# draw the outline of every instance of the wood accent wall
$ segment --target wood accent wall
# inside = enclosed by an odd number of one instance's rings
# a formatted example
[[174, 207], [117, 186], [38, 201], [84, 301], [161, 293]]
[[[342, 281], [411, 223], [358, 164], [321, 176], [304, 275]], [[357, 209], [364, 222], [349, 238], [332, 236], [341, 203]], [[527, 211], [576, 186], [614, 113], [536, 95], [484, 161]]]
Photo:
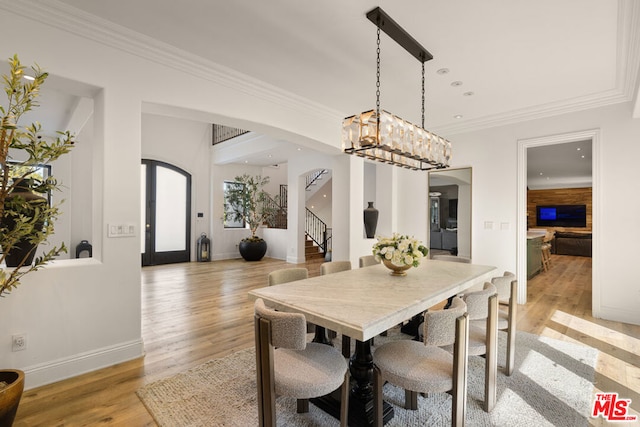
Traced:
[[[567, 231], [592, 231], [592, 187], [586, 188], [547, 189], [543, 190], [528, 190], [527, 195], [527, 216], [528, 228], [547, 228], [548, 230]], [[586, 228], [558, 227], [542, 227], [536, 226], [536, 205], [577, 205], [582, 204], [586, 205], [587, 211]]]

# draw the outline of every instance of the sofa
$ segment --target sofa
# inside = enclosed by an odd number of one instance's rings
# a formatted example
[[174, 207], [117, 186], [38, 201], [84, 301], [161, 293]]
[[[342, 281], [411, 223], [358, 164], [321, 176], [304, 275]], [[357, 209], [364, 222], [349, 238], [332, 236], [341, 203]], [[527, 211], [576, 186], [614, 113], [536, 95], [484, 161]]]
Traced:
[[552, 253], [560, 255], [567, 255], [591, 257], [592, 255], [592, 233], [572, 232], [561, 232], [557, 231], [552, 242]]

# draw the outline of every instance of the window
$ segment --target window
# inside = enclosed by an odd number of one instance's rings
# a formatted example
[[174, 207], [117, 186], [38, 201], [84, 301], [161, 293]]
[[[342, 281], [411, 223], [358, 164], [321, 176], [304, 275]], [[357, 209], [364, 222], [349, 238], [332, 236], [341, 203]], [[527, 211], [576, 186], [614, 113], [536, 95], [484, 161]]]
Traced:
[[244, 219], [237, 221], [236, 222], [232, 215], [233, 211], [227, 201], [227, 195], [230, 190], [241, 190], [244, 188], [244, 184], [230, 181], [224, 181], [224, 228], [246, 228], [246, 225]]

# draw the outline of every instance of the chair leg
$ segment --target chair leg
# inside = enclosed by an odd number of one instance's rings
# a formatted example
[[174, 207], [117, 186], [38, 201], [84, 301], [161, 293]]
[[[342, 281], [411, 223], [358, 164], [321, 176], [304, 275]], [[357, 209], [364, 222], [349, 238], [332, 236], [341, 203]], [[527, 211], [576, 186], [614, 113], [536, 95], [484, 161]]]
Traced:
[[509, 312], [508, 320], [507, 339], [506, 369], [506, 375], [510, 376], [513, 372], [515, 365], [515, 344], [517, 325], [516, 327], [517, 309], [517, 281], [515, 280], [511, 282], [511, 288], [508, 313]]
[[351, 338], [343, 334], [342, 337], [342, 353], [343, 357], [348, 358], [352, 357], [351, 356]]
[[347, 369], [345, 373], [345, 378], [341, 390], [341, 400], [340, 423], [341, 427], [347, 427], [348, 425], [349, 404], [350, 386], [350, 378], [349, 369]]
[[297, 399], [297, 413], [308, 413], [309, 411], [309, 400], [307, 399]]
[[486, 351], [487, 349], [485, 364], [485, 397], [484, 408], [485, 412], [490, 412], [495, 406], [497, 398], [497, 323], [498, 295], [494, 294], [488, 299], [489, 313], [487, 320], [486, 337]]
[[255, 321], [256, 368], [257, 380], [257, 392], [259, 423], [259, 427], [276, 427], [275, 401], [275, 388], [273, 366], [273, 348], [270, 343], [271, 327], [270, 321], [256, 316]]
[[383, 394], [382, 390], [383, 382], [381, 372], [379, 368], [374, 364], [374, 375], [373, 379], [374, 395], [374, 420], [373, 427], [383, 427]]
[[413, 410], [417, 410], [418, 408], [418, 392], [413, 391], [405, 389], [405, 409]]
[[454, 368], [452, 398], [452, 426], [461, 427], [465, 425], [466, 411], [467, 387], [468, 353], [468, 314], [456, 318], [456, 340], [454, 346]]

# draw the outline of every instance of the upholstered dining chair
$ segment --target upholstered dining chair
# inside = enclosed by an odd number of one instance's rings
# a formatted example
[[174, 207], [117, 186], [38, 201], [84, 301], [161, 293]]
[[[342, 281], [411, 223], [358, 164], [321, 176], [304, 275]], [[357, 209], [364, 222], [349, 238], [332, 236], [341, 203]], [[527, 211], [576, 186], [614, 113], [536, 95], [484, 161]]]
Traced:
[[365, 255], [367, 256], [363, 256], [359, 257], [359, 268], [367, 267], [370, 266], [375, 265], [380, 263], [381, 262], [377, 261], [374, 255]]
[[509, 271], [505, 271], [503, 275], [492, 279], [492, 283], [497, 289], [499, 304], [497, 328], [507, 333], [506, 357], [505, 375], [509, 376], [512, 374], [515, 364], [515, 344], [517, 325], [516, 321], [517, 313], [517, 298], [518, 284], [515, 275]]
[[296, 267], [294, 268], [286, 268], [273, 271], [268, 274], [268, 282], [269, 286], [300, 280], [307, 279], [308, 277], [308, 269], [300, 267]]
[[352, 266], [350, 261], [332, 261], [328, 262], [320, 264], [320, 274], [323, 275], [335, 273], [345, 271], [351, 270]]
[[497, 329], [498, 307], [498, 294], [494, 284], [486, 282], [482, 290], [467, 293], [462, 297], [466, 303], [470, 323], [469, 330], [469, 345], [468, 352], [469, 356], [485, 356], [485, 389], [484, 410], [489, 413], [495, 405], [497, 396]]
[[[320, 274], [323, 275], [336, 273], [338, 272], [351, 270], [351, 261], [329, 261], [321, 264], [320, 269]], [[342, 352], [344, 357], [350, 357], [351, 342], [349, 337], [343, 335], [342, 340]], [[337, 332], [329, 330], [327, 333], [329, 340], [331, 340], [337, 336]]]
[[341, 408], [340, 421], [341, 427], [346, 427], [348, 419], [349, 373], [347, 363], [338, 350], [330, 346], [323, 344], [306, 342], [306, 322], [303, 314], [276, 311], [266, 307], [262, 298], [255, 301], [255, 329], [259, 424], [262, 427], [276, 427], [275, 399], [277, 395], [292, 397], [297, 399], [297, 413], [309, 412], [308, 399], [323, 396], [341, 388]]
[[[273, 271], [268, 274], [268, 282], [269, 286], [281, 284], [299, 280], [308, 279], [308, 269], [301, 267], [294, 267], [292, 268], [286, 268]], [[312, 333], [316, 331], [316, 327], [311, 323], [307, 323], [307, 332]], [[324, 330], [318, 332], [321, 337], [325, 335]], [[320, 339], [320, 341], [326, 341], [326, 337], [324, 340]]]
[[[383, 422], [382, 406], [383, 394], [382, 387], [385, 381], [405, 389], [405, 408], [413, 410], [418, 409], [418, 393], [449, 392], [452, 396], [452, 426], [464, 426], [466, 407], [468, 329], [468, 320], [465, 302], [457, 296], [452, 302], [452, 306], [446, 310], [425, 311], [425, 321], [423, 325], [423, 342], [408, 340], [393, 341], [381, 345], [374, 353], [374, 425], [381, 427]], [[448, 345], [453, 345], [453, 353], [441, 348]]]

